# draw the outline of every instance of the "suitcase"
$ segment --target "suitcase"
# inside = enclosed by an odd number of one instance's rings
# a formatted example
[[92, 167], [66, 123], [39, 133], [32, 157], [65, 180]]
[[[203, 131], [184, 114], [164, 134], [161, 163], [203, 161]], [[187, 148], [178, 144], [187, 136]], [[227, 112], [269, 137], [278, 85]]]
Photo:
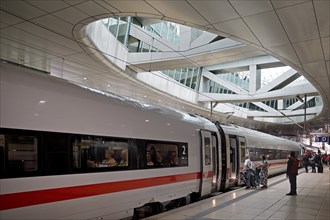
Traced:
[[323, 173], [323, 165], [322, 164], [318, 166], [318, 173]]

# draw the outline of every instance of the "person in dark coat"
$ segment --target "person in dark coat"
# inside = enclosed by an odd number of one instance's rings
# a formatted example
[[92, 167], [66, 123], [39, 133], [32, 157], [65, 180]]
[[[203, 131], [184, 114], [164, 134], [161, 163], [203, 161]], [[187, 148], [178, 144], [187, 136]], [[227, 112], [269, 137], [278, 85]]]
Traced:
[[291, 151], [293, 152], [290, 152], [290, 156], [287, 163], [287, 169], [286, 174], [288, 179], [289, 177], [290, 187], [290, 192], [285, 195], [292, 196], [298, 195], [297, 194], [297, 179], [298, 171], [299, 161], [296, 157], [295, 152]]
[[307, 152], [304, 153], [303, 161], [303, 165], [305, 168], [306, 173], [308, 173], [309, 158], [309, 156]]

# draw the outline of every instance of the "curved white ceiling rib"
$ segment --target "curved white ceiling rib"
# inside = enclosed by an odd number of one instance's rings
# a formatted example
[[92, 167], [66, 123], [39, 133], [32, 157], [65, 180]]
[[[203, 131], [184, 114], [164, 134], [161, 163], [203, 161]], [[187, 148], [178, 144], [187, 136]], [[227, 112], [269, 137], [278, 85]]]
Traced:
[[[266, 1], [207, 1], [203, 0], [169, 1], [157, 1], [153, 0], [137, 1], [104, 0], [96, 1], [72, 1], [68, 0], [48, 1], [4, 1], [0, 1], [1, 24], [0, 28], [1, 42], [1, 59], [28, 66], [49, 72], [54, 75], [91, 86], [140, 99], [146, 99], [150, 101], [159, 102], [161, 94], [151, 91], [134, 81], [127, 81], [127, 77], [117, 74], [121, 70], [112, 69], [103, 62], [95, 59], [96, 48], [89, 50], [94, 45], [88, 45], [83, 41], [77, 40], [78, 32], [87, 24], [100, 19], [113, 16], [130, 16], [147, 17], [171, 21], [215, 33], [243, 43], [252, 47], [263, 53], [267, 53], [304, 75], [307, 80], [311, 82], [321, 95], [324, 105], [321, 113], [318, 118], [307, 123], [312, 127], [321, 124], [329, 127], [330, 113], [330, 33], [329, 16], [330, 2], [317, 0], [281, 1], [276, 0]], [[165, 95], [163, 102], [173, 103], [174, 107], [182, 106], [182, 103], [175, 102], [173, 98]], [[203, 113], [203, 109], [185, 103], [186, 105]]]

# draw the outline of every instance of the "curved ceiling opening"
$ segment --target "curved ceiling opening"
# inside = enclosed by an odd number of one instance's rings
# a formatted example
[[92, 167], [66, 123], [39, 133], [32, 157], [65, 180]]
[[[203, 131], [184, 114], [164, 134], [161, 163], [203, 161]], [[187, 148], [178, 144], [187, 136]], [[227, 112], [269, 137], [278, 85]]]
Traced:
[[133, 80], [139, 81], [155, 89], [201, 108], [207, 109], [213, 114], [220, 113], [225, 116], [226, 121], [232, 116], [252, 120], [265, 122], [295, 124], [310, 120], [319, 114], [322, 109], [322, 101], [316, 89], [297, 71], [262, 51], [234, 40], [216, 34], [167, 21], [138, 17], [113, 17], [100, 20], [86, 26], [84, 30], [89, 39], [101, 53], [102, 57], [97, 57], [119, 69]]

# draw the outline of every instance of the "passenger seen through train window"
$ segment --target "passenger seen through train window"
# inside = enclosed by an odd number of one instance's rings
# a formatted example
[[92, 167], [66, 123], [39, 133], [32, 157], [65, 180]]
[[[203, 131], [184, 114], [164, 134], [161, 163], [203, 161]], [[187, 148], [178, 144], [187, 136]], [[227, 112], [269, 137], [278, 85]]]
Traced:
[[151, 164], [151, 167], [162, 167], [181, 166], [185, 166], [187, 163], [187, 154], [188, 150], [185, 144], [180, 145], [171, 143], [154, 142], [146, 145], [146, 162], [145, 162], [148, 168]]
[[72, 162], [74, 168], [82, 169], [91, 168], [99, 168], [112, 167], [112, 168], [121, 166], [122, 167], [128, 167], [128, 141], [123, 139], [104, 138], [100, 137], [86, 136], [77, 136], [72, 139], [71, 145], [72, 144], [73, 161]]
[[114, 158], [114, 152], [112, 148], [110, 149], [109, 149], [105, 151], [105, 155], [106, 159], [105, 158], [102, 162], [103, 165], [107, 165], [109, 167], [113, 167], [117, 165], [117, 161]]
[[154, 166], [154, 163], [152, 161], [151, 153], [149, 152], [148, 151], [146, 156], [147, 162], [147, 166]]

